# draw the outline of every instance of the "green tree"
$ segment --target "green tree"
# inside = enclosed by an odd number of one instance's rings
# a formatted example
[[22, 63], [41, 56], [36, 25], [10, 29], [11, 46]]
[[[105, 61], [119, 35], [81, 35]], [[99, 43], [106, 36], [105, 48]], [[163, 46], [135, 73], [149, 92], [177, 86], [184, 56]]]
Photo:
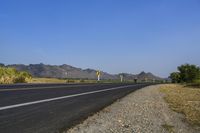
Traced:
[[0, 67], [4, 67], [6, 66], [2, 63], [0, 63]]
[[180, 66], [179, 65], [178, 69], [180, 73], [180, 80], [183, 82], [189, 83], [194, 82], [194, 81], [199, 79], [200, 77], [200, 68], [195, 65], [185, 64]]
[[180, 78], [180, 73], [178, 72], [174, 72], [172, 73], [171, 73], [169, 78], [171, 78], [172, 82], [175, 83], [180, 83], [181, 79]]

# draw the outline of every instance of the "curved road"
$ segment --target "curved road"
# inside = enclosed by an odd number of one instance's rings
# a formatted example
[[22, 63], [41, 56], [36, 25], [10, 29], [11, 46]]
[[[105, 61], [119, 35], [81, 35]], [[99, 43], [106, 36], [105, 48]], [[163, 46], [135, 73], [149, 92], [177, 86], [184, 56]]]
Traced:
[[0, 85], [0, 132], [7, 133], [51, 133], [60, 132], [78, 123], [84, 119], [120, 98], [126, 95], [131, 92], [149, 85], [150, 84], [19, 84], [17, 85]]

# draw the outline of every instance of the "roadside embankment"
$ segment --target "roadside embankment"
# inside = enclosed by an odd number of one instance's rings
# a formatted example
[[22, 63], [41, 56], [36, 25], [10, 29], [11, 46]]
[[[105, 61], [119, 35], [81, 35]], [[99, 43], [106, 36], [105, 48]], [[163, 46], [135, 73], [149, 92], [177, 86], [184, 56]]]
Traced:
[[82, 123], [72, 128], [65, 132], [66, 133], [123, 133], [170, 133], [196, 133], [200, 132], [200, 130], [192, 126], [186, 121], [182, 121], [186, 118], [183, 114], [173, 111], [169, 105], [165, 100], [168, 95], [166, 88], [167, 87], [171, 89], [174, 85], [153, 85], [155, 86], [150, 86], [136, 91], [121, 99], [94, 115], [90, 117]]
[[199, 88], [191, 87], [180, 85], [165, 85], [160, 88], [161, 92], [165, 93], [165, 97], [164, 98], [169, 104], [170, 109], [171, 109], [177, 112], [184, 114], [185, 118], [185, 120], [191, 124], [193, 126], [197, 128], [200, 126], [200, 90]]

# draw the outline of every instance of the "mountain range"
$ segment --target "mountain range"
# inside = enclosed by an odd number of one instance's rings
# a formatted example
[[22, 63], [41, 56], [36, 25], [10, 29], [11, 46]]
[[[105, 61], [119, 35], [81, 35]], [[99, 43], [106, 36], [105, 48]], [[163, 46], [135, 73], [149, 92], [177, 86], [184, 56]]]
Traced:
[[[30, 73], [33, 77], [37, 77], [54, 78], [65, 78], [84, 79], [96, 79], [96, 70], [88, 68], [89, 69], [83, 69], [71, 66], [66, 64], [60, 65], [48, 65], [41, 63], [39, 64], [29, 64], [31, 65], [17, 64], [7, 65], [1, 64], [1, 66], [10, 67], [15, 68], [20, 71], [26, 71]], [[136, 79], [141, 80], [161, 80], [163, 79], [157, 76], [156, 76], [149, 72], [148, 73], [144, 72], [142, 72], [138, 74], [130, 74], [126, 73], [114, 74], [110, 74], [106, 72], [101, 71], [101, 79], [111, 79], [113, 80], [120, 79], [120, 75], [123, 75], [124, 79], [127, 80], [132, 80]]]

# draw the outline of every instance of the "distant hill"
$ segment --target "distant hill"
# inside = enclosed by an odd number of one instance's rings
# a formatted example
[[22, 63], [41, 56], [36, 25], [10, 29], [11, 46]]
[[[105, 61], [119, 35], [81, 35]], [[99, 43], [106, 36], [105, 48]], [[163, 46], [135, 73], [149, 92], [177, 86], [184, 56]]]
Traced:
[[[96, 70], [90, 69], [84, 69], [78, 68], [68, 65], [65, 64], [61, 65], [47, 65], [40, 63], [42, 64], [33, 64], [27, 65], [19, 64], [7, 65], [7, 67], [11, 67], [15, 68], [20, 71], [27, 71], [32, 74], [33, 77], [40, 77], [57, 78], [71, 78], [88, 79], [96, 79]], [[102, 72], [102, 79], [117, 79], [117, 76], [109, 74], [105, 72]]]
[[144, 71], [142, 72], [141, 73], [137, 75], [137, 78], [141, 80], [161, 80], [163, 79], [159, 77], [154, 75], [151, 73], [150, 72], [146, 73]]
[[151, 73], [150, 72], [146, 73], [144, 71], [140, 73], [135, 75], [133, 74], [121, 73], [117, 75], [123, 75], [124, 79], [126, 80], [137, 79], [141, 81], [157, 80], [163, 80], [163, 79], [159, 77], [154, 75]]
[[[89, 79], [96, 79], [96, 70], [92, 69], [83, 69], [79, 68], [64, 64], [62, 65], [46, 65], [41, 63], [39, 64], [32, 64], [28, 65], [20, 64], [4, 65], [7, 67], [11, 67], [15, 68], [20, 71], [27, 71], [32, 74], [33, 77], [38, 77], [57, 78], [70, 78]], [[124, 79], [127, 80], [131, 80], [135, 79], [142, 80], [161, 80], [163, 79], [159, 77], [152, 74], [153, 73], [148, 73], [142, 72], [138, 74], [131, 74], [125, 73], [115, 74], [110, 74], [105, 72], [101, 72], [102, 75], [101, 76], [102, 79], [120, 79], [120, 75], [123, 75]], [[3, 66], [3, 64], [0, 65]]]

